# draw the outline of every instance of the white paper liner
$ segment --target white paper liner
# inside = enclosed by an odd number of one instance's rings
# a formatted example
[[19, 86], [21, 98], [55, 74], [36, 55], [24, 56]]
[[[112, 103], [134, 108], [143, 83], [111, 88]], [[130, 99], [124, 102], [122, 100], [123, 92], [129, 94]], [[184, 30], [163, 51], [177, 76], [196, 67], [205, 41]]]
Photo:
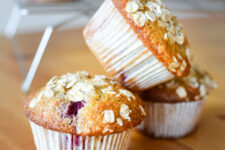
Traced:
[[115, 134], [102, 136], [78, 136], [67, 133], [63, 133], [54, 131], [52, 130], [46, 129], [30, 121], [30, 124], [32, 129], [34, 140], [36, 147], [37, 150], [126, 150], [129, 142], [132, 130], [130, 130]]
[[196, 125], [199, 119], [205, 100], [199, 100], [197, 101], [186, 102], [172, 103], [146, 102], [145, 100], [146, 115], [146, 117], [144, 120], [137, 128], [137, 129], [145, 134], [150, 135], [155, 137], [166, 138], [176, 138], [181, 137], [186, 135], [192, 131]]
[[123, 79], [123, 85], [129, 88], [137, 88], [141, 90], [148, 88], [173, 78], [174, 77], [158, 59], [144, 46], [142, 42], [137, 36], [130, 26], [123, 17], [114, 6], [112, 0], [105, 0], [105, 1], [93, 17], [90, 22], [87, 26], [84, 31], [84, 36], [88, 45], [98, 58], [104, 67], [106, 71], [112, 73], [117, 80], [121, 80], [121, 76]]

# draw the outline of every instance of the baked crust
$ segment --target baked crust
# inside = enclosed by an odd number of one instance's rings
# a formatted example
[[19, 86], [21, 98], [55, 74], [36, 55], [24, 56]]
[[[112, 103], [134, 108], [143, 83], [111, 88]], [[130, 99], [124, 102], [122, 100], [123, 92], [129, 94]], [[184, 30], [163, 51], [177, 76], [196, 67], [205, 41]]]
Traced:
[[172, 80], [154, 87], [141, 93], [140, 94], [140, 95], [144, 101], [166, 102], [178, 102], [191, 101], [202, 100], [206, 98], [212, 89], [216, 87], [216, 82], [212, 80], [212, 79], [207, 72], [201, 70], [195, 66], [192, 67], [192, 68], [189, 76], [184, 78], [176, 78]]
[[[176, 92], [176, 88], [168, 88], [165, 86], [158, 86], [156, 87], [155, 87], [142, 93], [141, 94], [142, 99], [145, 101], [165, 102], [179, 102], [190, 101], [201, 100], [199, 99], [195, 99], [195, 96], [199, 95], [199, 93], [200, 93], [198, 89], [193, 88], [189, 86], [183, 87], [185, 88], [187, 93], [187, 97], [183, 98], [178, 96]], [[184, 86], [183, 84], [180, 85]]]
[[[130, 16], [126, 10], [126, 6], [129, 1], [130, 3], [130, 0], [113, 0], [113, 2], [115, 6], [126, 21], [137, 35], [139, 39], [143, 42], [144, 46], [148, 48], [157, 58], [160, 62], [162, 62], [171, 73], [178, 77], [183, 77], [188, 75], [190, 70], [190, 62], [188, 56], [186, 55], [186, 51], [188, 48], [188, 44], [187, 39], [188, 38], [184, 37], [184, 43], [181, 45], [177, 43], [176, 42], [171, 44], [169, 40], [165, 40], [164, 37], [165, 33], [167, 32], [165, 28], [159, 26], [157, 22], [148, 23], [141, 27], [137, 25], [133, 19]], [[174, 62], [174, 57], [177, 57], [178, 53], [180, 58], [182, 59], [177, 59], [177, 63], [182, 64], [184, 60], [186, 64], [186, 68], [181, 70], [181, 67], [171, 69], [171, 68], [170, 64]], [[176, 17], [173, 16], [173, 20], [175, 24], [178, 24], [177, 21]]]
[[[78, 109], [76, 114], [69, 115], [67, 114], [76, 110], [69, 110], [72, 102], [74, 105], [74, 100], [66, 99], [65, 97], [59, 98], [57, 96], [49, 97], [43, 96], [39, 97], [41, 93], [45, 92], [47, 85], [41, 89], [37, 92], [32, 94], [26, 99], [24, 108], [26, 116], [33, 122], [45, 128], [61, 132], [69, 133], [77, 135], [87, 136], [98, 135], [105, 135], [110, 134], [117, 133], [136, 127], [144, 119], [145, 115], [143, 108], [143, 102], [138, 96], [133, 94], [129, 96], [123, 93], [128, 91], [122, 87], [118, 84], [112, 80], [107, 78], [105, 81], [107, 84], [103, 86], [111, 86], [113, 92], [118, 94], [105, 93], [100, 90], [106, 88], [98, 85], [97, 89], [96, 95], [92, 96], [89, 101], [84, 101], [84, 106]], [[124, 117], [121, 113], [122, 106], [126, 106], [128, 110], [128, 118]], [[113, 112], [113, 118], [105, 116], [107, 110], [108, 115], [111, 115], [108, 112]], [[35, 99], [40, 98], [34, 105], [32, 103]], [[94, 78], [89, 76], [88, 79], [82, 79], [83, 81]]]

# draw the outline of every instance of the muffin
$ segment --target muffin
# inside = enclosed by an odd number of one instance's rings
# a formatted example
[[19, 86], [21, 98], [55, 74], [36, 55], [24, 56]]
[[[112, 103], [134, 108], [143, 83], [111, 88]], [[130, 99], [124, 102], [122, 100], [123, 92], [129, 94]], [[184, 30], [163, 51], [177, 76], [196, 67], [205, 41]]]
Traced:
[[181, 26], [165, 5], [159, 0], [105, 0], [83, 31], [83, 33], [86, 43], [99, 60], [103, 66], [107, 73], [108, 72], [122, 85], [132, 90], [138, 91], [142, 91], [158, 84], [176, 77], [183, 77], [188, 75], [190, 70], [189, 49], [188, 43]]
[[83, 149], [87, 150], [91, 149], [102, 150], [126, 149], [128, 144], [132, 129], [141, 123], [141, 122], [145, 116], [145, 112], [143, 108], [143, 103], [140, 98], [122, 87], [115, 81], [104, 76], [100, 75], [91, 76], [86, 72], [82, 71], [73, 74], [69, 73], [58, 77], [58, 76], [53, 77], [46, 85], [37, 92], [28, 97], [25, 103], [25, 113], [29, 120], [32, 130], [35, 143], [37, 150], [47, 149], [50, 150], [70, 150]]
[[212, 89], [216, 86], [216, 82], [212, 80], [210, 76], [205, 72], [200, 70], [196, 67], [192, 67], [191, 71], [189, 76], [184, 78], [177, 78], [160, 85], [159, 85], [141, 93], [141, 97], [143, 98], [146, 108], [146, 112], [147, 116], [143, 123], [137, 128], [142, 132], [148, 135], [151, 135], [155, 137], [168, 138], [176, 138], [181, 137], [186, 135], [192, 131], [196, 125], [199, 119], [205, 100]]

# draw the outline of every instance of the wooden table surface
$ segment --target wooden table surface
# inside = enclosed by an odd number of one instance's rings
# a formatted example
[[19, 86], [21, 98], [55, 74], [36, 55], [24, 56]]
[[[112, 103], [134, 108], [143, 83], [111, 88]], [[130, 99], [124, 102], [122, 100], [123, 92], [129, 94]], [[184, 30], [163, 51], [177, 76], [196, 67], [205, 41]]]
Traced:
[[[219, 18], [206, 18], [187, 20], [181, 20], [189, 40], [191, 46], [191, 50], [194, 55], [195, 61], [210, 72], [217, 81], [219, 86], [212, 93], [208, 98], [203, 111], [202, 117], [196, 130], [191, 134], [185, 137], [178, 139], [155, 139], [144, 136], [136, 132], [133, 135], [129, 150], [225, 150], [225, 79], [224, 81], [225, 73], [225, 17]], [[30, 128], [27, 120], [23, 112], [23, 102], [26, 95], [21, 92], [21, 87], [22, 77], [9, 42], [6, 38], [0, 36], [0, 150], [33, 150], [35, 149]], [[44, 84], [50, 77], [68, 72], [74, 72], [78, 70], [86, 70], [93, 74], [106, 74], [96, 59], [88, 49], [81, 35], [81, 29], [77, 30], [75, 29], [68, 31], [61, 31], [54, 33], [40, 66], [33, 84], [32, 89], [38, 88]], [[41, 33], [26, 35], [20, 35], [20, 42], [27, 65], [29, 65], [40, 39]]]

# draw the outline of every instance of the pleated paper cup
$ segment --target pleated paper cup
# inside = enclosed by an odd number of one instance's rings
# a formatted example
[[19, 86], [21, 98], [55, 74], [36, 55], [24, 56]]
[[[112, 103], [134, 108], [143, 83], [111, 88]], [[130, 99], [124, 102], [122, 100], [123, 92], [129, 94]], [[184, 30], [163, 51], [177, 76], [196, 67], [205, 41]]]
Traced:
[[44, 128], [30, 121], [30, 122], [36, 147], [37, 150], [125, 150], [127, 149], [132, 130], [130, 130], [115, 134], [102, 136], [78, 136], [67, 133], [63, 133], [47, 129]]
[[99, 60], [103, 66], [106, 71], [108, 72], [123, 85], [128, 88], [134, 90], [142, 90], [146, 89], [163, 82], [171, 79], [174, 77], [160, 61], [153, 55], [151, 51], [146, 48], [127, 22], [115, 7], [112, 0], [105, 0], [104, 2], [84, 30], [84, 36], [87, 44]]
[[199, 119], [205, 100], [199, 100], [195, 101], [185, 102], [171, 103], [149, 102], [145, 101], [146, 113], [146, 117], [144, 121], [137, 127], [138, 130], [145, 134], [159, 138], [176, 138], [184, 136], [190, 133], [195, 127]]

